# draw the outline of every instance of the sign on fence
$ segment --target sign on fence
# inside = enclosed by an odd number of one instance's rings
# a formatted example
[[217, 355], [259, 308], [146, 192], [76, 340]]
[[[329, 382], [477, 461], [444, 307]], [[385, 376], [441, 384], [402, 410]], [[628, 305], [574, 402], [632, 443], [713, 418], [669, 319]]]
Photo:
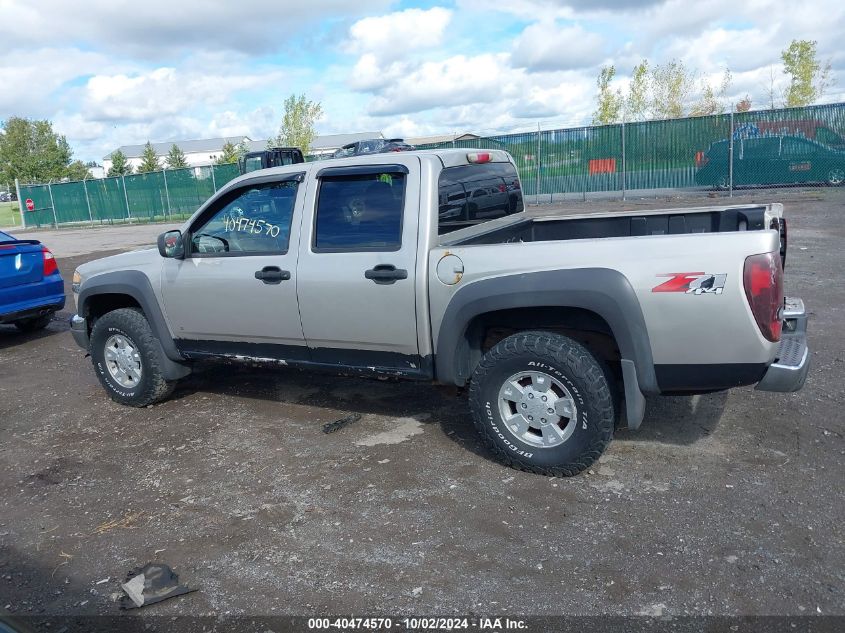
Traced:
[[30, 198], [25, 199], [25, 204], [27, 211], [34, 211], [35, 207], [34, 201]]

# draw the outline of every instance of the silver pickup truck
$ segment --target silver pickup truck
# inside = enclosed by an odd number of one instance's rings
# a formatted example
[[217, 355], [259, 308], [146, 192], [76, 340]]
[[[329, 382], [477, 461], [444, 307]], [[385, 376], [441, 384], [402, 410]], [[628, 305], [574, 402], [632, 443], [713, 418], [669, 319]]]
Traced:
[[197, 362], [217, 359], [293, 366], [352, 374], [395, 377], [467, 387], [473, 422], [493, 453], [512, 466], [549, 475], [573, 475], [588, 467], [606, 448], [618, 423], [637, 429], [643, 418], [646, 394], [693, 394], [752, 384], [766, 391], [792, 391], [802, 388], [808, 369], [805, 311], [801, 299], [784, 299], [782, 282], [787, 234], [781, 204], [731, 206], [542, 217], [525, 212], [521, 185], [511, 156], [500, 150], [445, 150], [373, 155], [258, 170], [236, 179], [207, 201], [180, 229], [161, 234], [157, 247], [92, 261], [75, 271], [73, 285], [78, 313], [72, 319], [72, 332], [79, 345], [90, 353], [97, 376], [112, 400], [139, 407], [164, 399]]

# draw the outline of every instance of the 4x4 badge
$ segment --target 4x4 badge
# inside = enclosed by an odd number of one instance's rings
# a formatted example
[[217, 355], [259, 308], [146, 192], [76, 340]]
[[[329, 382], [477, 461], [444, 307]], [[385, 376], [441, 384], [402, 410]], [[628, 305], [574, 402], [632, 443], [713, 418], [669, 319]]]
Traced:
[[723, 273], [714, 274], [699, 272], [687, 272], [685, 273], [669, 273], [657, 275], [660, 277], [670, 277], [670, 279], [653, 288], [651, 292], [679, 292], [698, 295], [705, 294], [721, 294], [724, 288], [727, 275]]

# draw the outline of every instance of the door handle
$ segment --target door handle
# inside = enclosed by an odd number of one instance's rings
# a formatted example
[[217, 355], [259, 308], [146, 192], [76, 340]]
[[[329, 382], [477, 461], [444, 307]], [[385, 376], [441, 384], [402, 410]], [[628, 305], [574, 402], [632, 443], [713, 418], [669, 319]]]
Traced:
[[378, 284], [393, 284], [396, 280], [407, 279], [407, 270], [403, 269], [397, 269], [394, 265], [386, 264], [380, 264], [371, 269], [366, 270], [364, 276]]
[[289, 280], [291, 276], [289, 271], [282, 270], [278, 267], [274, 266], [266, 266], [260, 270], [255, 272], [255, 278], [266, 284], [278, 284], [285, 280]]

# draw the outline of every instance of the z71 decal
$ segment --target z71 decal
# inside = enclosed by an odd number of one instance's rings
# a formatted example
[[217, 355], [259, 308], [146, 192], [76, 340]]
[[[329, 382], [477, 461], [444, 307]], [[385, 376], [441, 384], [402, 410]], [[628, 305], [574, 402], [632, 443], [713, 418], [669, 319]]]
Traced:
[[712, 274], [700, 272], [687, 272], [685, 273], [669, 273], [657, 275], [660, 277], [670, 277], [670, 279], [653, 288], [651, 292], [679, 292], [698, 295], [705, 294], [721, 294], [724, 288], [727, 274]]

